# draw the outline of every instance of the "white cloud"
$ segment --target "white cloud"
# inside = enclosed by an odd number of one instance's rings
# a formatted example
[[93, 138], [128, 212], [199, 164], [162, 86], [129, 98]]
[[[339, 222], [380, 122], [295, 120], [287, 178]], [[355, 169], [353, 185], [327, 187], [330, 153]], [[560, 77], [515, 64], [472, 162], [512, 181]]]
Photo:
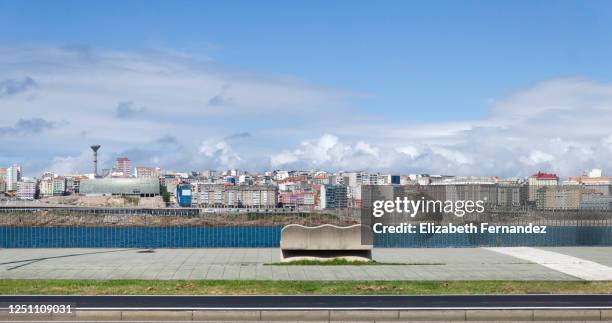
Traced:
[[532, 166], [544, 163], [548, 163], [554, 161], [555, 157], [553, 155], [537, 150], [531, 152], [528, 156], [524, 156], [520, 158], [520, 161], [529, 166]]
[[380, 156], [380, 149], [371, 145], [368, 143], [362, 141], [358, 141], [355, 147], [356, 152], [358, 152], [373, 156], [374, 157], [379, 158]]
[[242, 161], [242, 159], [230, 146], [226, 141], [216, 141], [206, 140], [200, 145], [199, 150], [202, 155], [207, 159], [207, 165], [212, 165], [214, 169], [220, 167], [225, 168], [233, 168], [239, 166]]
[[[51, 165], [46, 170], [59, 174], [78, 174], [93, 173], [93, 158], [91, 150], [83, 150], [78, 156], [61, 156], [53, 158]], [[98, 172], [101, 172], [103, 167], [100, 166], [108, 163], [108, 160], [105, 156], [98, 159], [99, 166], [98, 167]]]
[[305, 141], [296, 149], [292, 151], [285, 151], [271, 156], [271, 164], [274, 168], [279, 167], [311, 168], [330, 169], [381, 169], [389, 167], [393, 159], [390, 155], [384, 156], [381, 152], [380, 148], [363, 141], [359, 141], [354, 144], [343, 142], [337, 136], [330, 134], [324, 134], [317, 139]]
[[434, 154], [438, 155], [453, 163], [460, 164], [474, 164], [474, 159], [470, 156], [462, 152], [449, 149], [440, 147], [432, 147], [431, 150]]
[[419, 149], [414, 146], [413, 146], [407, 145], [409, 146], [404, 146], [396, 148], [397, 153], [398, 152], [406, 155], [413, 159], [417, 158], [420, 154]]
[[276, 167], [281, 167], [287, 165], [292, 164], [298, 161], [299, 159], [300, 151], [296, 151], [298, 152], [284, 152], [276, 154], [272, 156], [271, 157], [271, 165], [274, 169]]

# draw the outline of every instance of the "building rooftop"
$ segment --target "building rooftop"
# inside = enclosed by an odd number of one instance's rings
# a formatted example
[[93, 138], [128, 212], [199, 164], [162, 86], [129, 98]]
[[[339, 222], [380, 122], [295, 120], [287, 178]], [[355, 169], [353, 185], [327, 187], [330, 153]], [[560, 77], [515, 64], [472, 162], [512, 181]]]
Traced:
[[537, 179], [557, 179], [558, 181], [559, 177], [555, 174], [542, 172], [540, 170], [539, 172], [531, 176]]

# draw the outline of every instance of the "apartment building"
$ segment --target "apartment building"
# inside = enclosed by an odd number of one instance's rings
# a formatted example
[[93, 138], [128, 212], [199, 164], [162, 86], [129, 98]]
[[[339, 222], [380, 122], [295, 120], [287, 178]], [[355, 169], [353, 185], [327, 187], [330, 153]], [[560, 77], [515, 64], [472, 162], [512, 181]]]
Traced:
[[[480, 177], [469, 176], [465, 177], [448, 178], [440, 181], [433, 182], [429, 185], [425, 187], [425, 191], [429, 193], [429, 196], [437, 200], [443, 200], [455, 202], [458, 201], [484, 201], [486, 205], [497, 205], [498, 192], [497, 189], [497, 178], [493, 177]], [[445, 189], [435, 189], [441, 186]], [[443, 191], [445, 195], [441, 195]]]
[[573, 184], [566, 184], [568, 185], [547, 186], [539, 189], [537, 194], [536, 205], [538, 209], [572, 210], [583, 209], [608, 209], [612, 200], [610, 196], [603, 194], [600, 190], [589, 188], [588, 186]]
[[224, 193], [224, 206], [229, 207], [264, 208], [273, 208], [277, 206], [278, 202], [278, 190], [276, 187], [268, 186], [226, 186]]
[[516, 182], [500, 182], [497, 186], [497, 205], [503, 207], [519, 207], [525, 205], [527, 201], [528, 187]]
[[12, 166], [7, 169], [6, 176], [6, 190], [10, 192], [11, 191], [17, 191], [18, 187], [17, 188], [17, 183], [22, 180], [21, 179], [22, 175], [22, 171], [21, 166], [17, 164], [13, 164]]
[[220, 184], [209, 184], [199, 183], [197, 186], [197, 203], [203, 207], [226, 208], [273, 208], [277, 206], [278, 202], [278, 190], [276, 187], [263, 185], [259, 186], [232, 186]]
[[224, 207], [223, 204], [224, 199], [223, 196], [224, 189], [224, 185], [220, 184], [214, 184], [200, 183], [196, 185], [197, 196], [196, 200], [199, 205], [204, 207], [208, 207], [219, 208]]
[[52, 174], [45, 174], [39, 182], [38, 186], [39, 192], [41, 197], [57, 196], [61, 196], [66, 194], [67, 187], [66, 182], [66, 178], [62, 176], [56, 176]]
[[538, 192], [539, 189], [549, 186], [555, 186], [559, 184], [559, 177], [555, 174], [548, 173], [542, 172], [538, 172], [528, 178], [528, 201], [531, 203], [537, 204], [536, 201], [539, 193]]
[[348, 207], [347, 198], [347, 187], [343, 185], [321, 185], [320, 202], [320, 209], [342, 209]]
[[158, 178], [160, 174], [159, 175], [159, 170], [158, 168], [142, 166], [136, 166], [135, 169], [135, 176], [138, 178]]
[[297, 192], [279, 192], [279, 205], [286, 208], [315, 209], [316, 196], [316, 192], [308, 192], [301, 191]]
[[21, 181], [17, 182], [16, 189], [16, 195], [18, 199], [25, 200], [32, 200], [36, 197], [37, 185], [36, 181], [32, 180], [23, 180], [25, 181]]
[[123, 177], [131, 177], [132, 173], [132, 165], [131, 160], [127, 157], [120, 157], [116, 159], [114, 167], [114, 172], [118, 173]]
[[50, 175], [49, 177], [44, 177], [40, 180], [39, 184], [39, 188], [40, 196], [42, 197], [46, 197], [53, 196], [53, 179]]

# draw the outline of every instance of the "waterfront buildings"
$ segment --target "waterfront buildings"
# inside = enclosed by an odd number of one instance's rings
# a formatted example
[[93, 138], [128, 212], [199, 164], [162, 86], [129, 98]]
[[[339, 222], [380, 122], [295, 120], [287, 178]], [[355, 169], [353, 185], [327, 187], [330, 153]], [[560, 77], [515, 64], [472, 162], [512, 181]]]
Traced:
[[114, 169], [114, 173], [117, 173], [118, 176], [125, 177], [131, 177], [132, 173], [132, 164], [129, 158], [125, 157], [120, 157], [116, 159]]
[[15, 191], [18, 189], [17, 184], [21, 179], [22, 175], [22, 171], [21, 166], [17, 164], [14, 164], [6, 170], [6, 191]]
[[528, 191], [526, 187], [518, 181], [500, 181], [497, 185], [497, 205], [501, 207], [508, 208], [514, 208], [526, 205]]
[[612, 182], [612, 176], [602, 176], [602, 169], [592, 169], [589, 171], [584, 173], [580, 176], [570, 176], [569, 181], [575, 182], [583, 184], [591, 183], [596, 184], [600, 184], [604, 183], [609, 184]]
[[198, 195], [197, 200], [197, 204], [202, 207], [229, 208], [273, 208], [277, 207], [278, 201], [278, 188], [273, 186], [236, 186], [220, 184], [214, 184], [202, 183], [197, 185], [197, 189]]
[[584, 196], [580, 202], [579, 209], [582, 210], [586, 210], [607, 211], [612, 210], [612, 195], [589, 195]]
[[293, 208], [305, 210], [312, 210], [316, 208], [317, 195], [316, 191], [301, 191], [297, 192], [279, 192], [279, 206], [285, 208]]
[[387, 178], [386, 183], [394, 185], [400, 185], [401, 183], [401, 179], [400, 175], [387, 175]]
[[347, 198], [347, 187], [343, 185], [333, 184], [321, 185], [320, 206], [321, 209], [343, 209], [348, 207]]
[[544, 187], [549, 186], [555, 186], [559, 184], [559, 177], [555, 174], [542, 172], [538, 172], [528, 178], [528, 201], [531, 203], [536, 204], [538, 190]]
[[559, 210], [577, 210], [579, 207], [582, 199], [582, 195], [587, 193], [580, 185], [555, 185], [553, 186], [548, 186], [540, 188], [537, 192], [536, 205], [538, 209], [544, 209], [548, 210], [552, 209]]
[[184, 183], [182, 184], [177, 185], [176, 191], [177, 202], [180, 207], [191, 207], [192, 205], [192, 188], [191, 184]]
[[277, 197], [278, 195], [278, 189], [274, 187], [264, 186], [235, 186], [233, 187], [226, 187], [224, 195], [224, 204], [228, 207], [266, 208], [275, 208], [278, 203]]
[[40, 197], [46, 197], [53, 196], [53, 180], [52, 176], [46, 176], [41, 179], [39, 183], [39, 187]]
[[[429, 199], [444, 201], [484, 201], [486, 207], [508, 209], [587, 210], [612, 209], [612, 177], [603, 176], [601, 170], [596, 169], [562, 182], [556, 174], [540, 171], [527, 178], [501, 179], [497, 177], [436, 175], [428, 174], [386, 174], [364, 171], [280, 170], [252, 173], [241, 169], [176, 172], [138, 165], [132, 175], [131, 162], [127, 157], [120, 157], [115, 161], [114, 172], [103, 178], [94, 178], [90, 175], [76, 175], [44, 173], [39, 180], [22, 180], [22, 167], [16, 164], [6, 168], [0, 168], [0, 192], [8, 191], [3, 198], [19, 197], [25, 199], [73, 194], [92, 195], [119, 195], [149, 197], [159, 195], [161, 186], [165, 186], [170, 196], [170, 203], [174, 205], [208, 208], [261, 208], [265, 209], [281, 207], [302, 210], [360, 208], [369, 197], [362, 196], [365, 187], [375, 187], [394, 196], [398, 194], [419, 194]], [[33, 191], [30, 186], [32, 182], [37, 183]]]
[[484, 201], [485, 205], [492, 206], [497, 205], [498, 191], [497, 183], [499, 178], [493, 177], [484, 177], [466, 176], [464, 177], [447, 178], [439, 181], [432, 182], [429, 186], [424, 186], [424, 190], [434, 199], [442, 201], [451, 201], [454, 203], [457, 201]]
[[602, 176], [602, 169], [594, 169], [589, 172], [580, 176], [570, 176], [567, 182], [579, 185], [581, 185], [590, 189], [596, 190], [600, 192], [604, 195], [612, 195], [612, 176]]
[[110, 196], [114, 195], [125, 196], [131, 196], [150, 197], [160, 195], [160, 184], [158, 179], [154, 178], [100, 178], [98, 179], [92, 179], [82, 180], [80, 183], [80, 194], [88, 196]]
[[87, 180], [88, 178], [87, 176], [83, 175], [67, 175], [65, 176], [66, 184], [65, 182], [66, 190], [66, 194], [76, 194], [80, 193], [80, 184], [82, 180]]
[[16, 183], [16, 196], [18, 199], [25, 200], [32, 200], [36, 197], [37, 187], [37, 183], [35, 180], [31, 179], [25, 179]]
[[612, 177], [604, 177], [600, 169], [594, 169], [580, 176], [570, 176], [568, 181], [564, 181], [558, 185], [553, 185], [541, 187], [537, 191], [536, 205], [538, 209], [557, 210], [612, 210]]
[[159, 168], [140, 166], [136, 166], [135, 169], [135, 177], [140, 178], [158, 178], [160, 175], [160, 170]]
[[224, 206], [224, 186], [219, 184], [207, 183], [200, 183], [196, 185], [197, 189], [196, 201], [195, 202], [199, 205], [203, 207], [211, 207], [218, 208]]
[[273, 178], [278, 181], [283, 180], [289, 177], [290, 176], [289, 171], [278, 170], [274, 172], [274, 176]]
[[7, 168], [0, 167], [0, 193], [2, 193], [6, 192], [7, 188], [7, 182], [6, 184], [7, 178]]
[[50, 173], [47, 173], [43, 175], [43, 178], [39, 182], [38, 187], [40, 196], [43, 197], [56, 196], [60, 196], [65, 195], [67, 191], [66, 186], [67, 181], [65, 177]]
[[200, 177], [207, 179], [214, 178], [217, 174], [218, 173], [214, 170], [204, 170], [206, 171], [201, 171], [199, 174]]

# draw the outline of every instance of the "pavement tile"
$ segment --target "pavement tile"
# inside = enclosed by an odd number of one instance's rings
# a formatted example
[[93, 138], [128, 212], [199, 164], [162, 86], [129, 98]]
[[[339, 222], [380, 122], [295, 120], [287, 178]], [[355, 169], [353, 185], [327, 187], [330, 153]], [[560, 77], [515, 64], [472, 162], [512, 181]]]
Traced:
[[[279, 261], [279, 252], [277, 248], [156, 249], [154, 253], [138, 253], [132, 249], [5, 249], [0, 251], [4, 262], [17, 261], [10, 265], [0, 265], [0, 279], [50, 279], [54, 278], [113, 279], [125, 278], [142, 279], [233, 279], [300, 280], [460, 280], [473, 279], [496, 280], [576, 280], [576, 278], [536, 264], [481, 248], [376, 248], [372, 254], [377, 262], [406, 262], [412, 265], [400, 266], [312, 266], [308, 267], [263, 265]], [[612, 247], [566, 247], [545, 249], [586, 259], [608, 265], [612, 264]], [[29, 264], [27, 259], [49, 258]], [[426, 265], [432, 263], [441, 263], [444, 265]]]

